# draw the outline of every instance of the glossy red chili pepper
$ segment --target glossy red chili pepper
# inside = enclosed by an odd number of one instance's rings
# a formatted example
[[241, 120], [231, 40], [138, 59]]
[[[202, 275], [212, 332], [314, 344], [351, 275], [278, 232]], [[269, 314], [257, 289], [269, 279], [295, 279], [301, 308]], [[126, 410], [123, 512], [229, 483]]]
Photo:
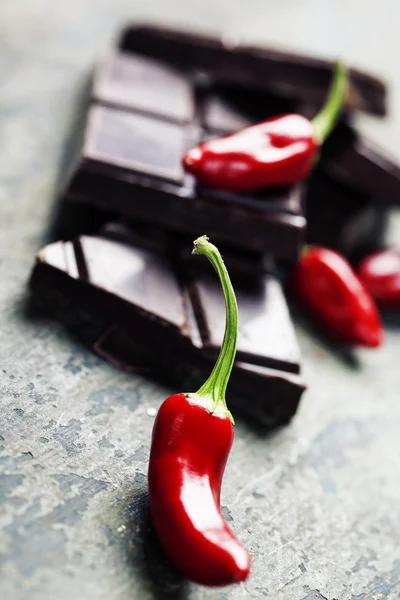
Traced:
[[383, 337], [383, 331], [379, 315], [375, 304], [369, 293], [358, 278], [348, 262], [339, 254], [331, 250], [320, 247], [311, 247], [306, 249], [293, 270], [292, 277], [292, 287], [295, 294], [321, 323], [334, 335], [346, 343], [372, 347], [376, 347], [381, 344]]
[[309, 175], [315, 162], [319, 148], [332, 129], [340, 113], [344, 100], [347, 87], [347, 73], [343, 64], [338, 62], [334, 78], [326, 104], [312, 122], [299, 114], [289, 114], [276, 117], [229, 135], [208, 141], [188, 151], [183, 158], [183, 165], [186, 170], [194, 175], [199, 182], [209, 187], [222, 190], [243, 192], [270, 186], [289, 185], [302, 180]]
[[170, 559], [188, 579], [201, 584], [211, 586], [226, 585], [247, 579], [250, 568], [250, 560], [247, 552], [228, 527], [220, 511], [220, 493], [222, 478], [234, 435], [233, 419], [226, 406], [225, 393], [235, 357], [238, 323], [236, 300], [229, 277], [219, 252], [205, 236], [195, 241], [194, 253], [206, 255], [212, 263], [220, 278], [224, 293], [227, 311], [225, 334], [219, 357], [209, 378], [195, 394], [176, 394], [170, 397], [161, 405], [154, 425], [148, 473], [150, 505], [153, 522], [161, 542]]
[[361, 280], [372, 296], [380, 306], [387, 308], [400, 308], [400, 250], [394, 249], [386, 249], [375, 253], [365, 258], [360, 264], [358, 268], [358, 274]]

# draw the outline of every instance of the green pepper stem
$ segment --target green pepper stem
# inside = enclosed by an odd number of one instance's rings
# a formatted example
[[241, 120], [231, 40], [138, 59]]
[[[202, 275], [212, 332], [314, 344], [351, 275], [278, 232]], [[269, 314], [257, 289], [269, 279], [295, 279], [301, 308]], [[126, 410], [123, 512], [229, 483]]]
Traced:
[[348, 82], [348, 72], [343, 62], [338, 59], [332, 81], [325, 105], [315, 117], [312, 122], [315, 140], [321, 146], [333, 129], [338, 119], [344, 103], [346, 95]]
[[193, 254], [201, 254], [205, 256], [209, 259], [218, 275], [222, 286], [225, 299], [226, 311], [226, 319], [225, 330], [222, 344], [218, 358], [212, 371], [209, 377], [196, 393], [198, 396], [207, 396], [212, 398], [214, 408], [221, 406], [227, 411], [225, 395], [235, 358], [238, 332], [238, 312], [236, 298], [229, 275], [219, 251], [214, 245], [209, 242], [207, 236], [203, 236], [194, 241]]

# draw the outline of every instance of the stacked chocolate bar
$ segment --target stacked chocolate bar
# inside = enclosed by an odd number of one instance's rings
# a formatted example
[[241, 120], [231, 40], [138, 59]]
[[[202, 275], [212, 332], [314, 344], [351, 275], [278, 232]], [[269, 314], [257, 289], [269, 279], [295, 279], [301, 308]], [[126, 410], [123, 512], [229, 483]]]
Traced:
[[[62, 202], [79, 210], [103, 211], [105, 221], [95, 235], [87, 236], [83, 220], [79, 236], [70, 241], [59, 241], [39, 251], [32, 278], [33, 290], [53, 290], [106, 321], [105, 332], [94, 346], [97, 352], [115, 364], [128, 368], [144, 365], [158, 373], [187, 372], [205, 376], [212, 367], [223, 337], [225, 315], [223, 297], [216, 278], [202, 259], [190, 257], [191, 240], [205, 233], [221, 248], [234, 283], [238, 301], [240, 324], [237, 358], [229, 390], [241, 410], [263, 422], [283, 422], [292, 418], [305, 387], [300, 372], [300, 355], [281, 285], [275, 271], [274, 260], [295, 261], [305, 241], [308, 219], [308, 241], [323, 243], [354, 256], [364, 246], [378, 244], [385, 218], [384, 204], [400, 202], [400, 168], [355, 132], [347, 120], [340, 123], [324, 148], [318, 166], [310, 181], [287, 188], [263, 190], [252, 194], [225, 193], [201, 187], [182, 169], [181, 158], [186, 150], [209, 138], [222, 135], [280, 113], [295, 111], [312, 116], [323, 103], [333, 69], [332, 63], [268, 49], [226, 45], [219, 39], [151, 27], [128, 27], [123, 33], [116, 49], [96, 70], [81, 153], [63, 194]], [[351, 69], [347, 109], [362, 109], [381, 116], [385, 113], [385, 86], [380, 80]]]

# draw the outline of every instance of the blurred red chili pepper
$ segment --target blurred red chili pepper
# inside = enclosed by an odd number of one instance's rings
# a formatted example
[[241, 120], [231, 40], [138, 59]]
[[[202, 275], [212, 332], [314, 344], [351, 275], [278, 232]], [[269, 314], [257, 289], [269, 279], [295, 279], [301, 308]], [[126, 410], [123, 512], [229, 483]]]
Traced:
[[220, 511], [220, 493], [222, 478], [234, 435], [233, 419], [226, 405], [225, 394], [236, 352], [238, 321], [236, 300], [228, 274], [218, 250], [203, 236], [194, 242], [194, 253], [207, 255], [221, 279], [226, 305], [226, 327], [220, 354], [211, 375], [201, 388], [194, 394], [179, 393], [169, 397], [161, 406], [154, 425], [148, 473], [150, 505], [154, 525], [163, 546], [170, 559], [188, 579], [209, 586], [226, 585], [247, 579], [250, 568], [249, 555], [227, 526]]
[[387, 308], [400, 308], [400, 250], [394, 249], [385, 249], [370, 255], [363, 260], [358, 267], [358, 273], [359, 277], [372, 296], [380, 306]]
[[383, 331], [377, 308], [369, 293], [358, 278], [348, 262], [339, 254], [331, 250], [321, 247], [309, 247], [305, 251], [294, 268], [292, 275], [292, 287], [295, 294], [317, 319], [336, 337], [347, 343], [370, 347], [377, 347], [382, 343]]
[[249, 191], [270, 186], [289, 185], [306, 178], [312, 170], [319, 148], [334, 127], [344, 102], [347, 86], [347, 71], [342, 63], [338, 62], [328, 98], [324, 107], [311, 122], [303, 116], [296, 114], [289, 114], [275, 117], [227, 136], [208, 141], [188, 151], [183, 158], [183, 165], [186, 170], [194, 175], [199, 182], [209, 187], [231, 191]]

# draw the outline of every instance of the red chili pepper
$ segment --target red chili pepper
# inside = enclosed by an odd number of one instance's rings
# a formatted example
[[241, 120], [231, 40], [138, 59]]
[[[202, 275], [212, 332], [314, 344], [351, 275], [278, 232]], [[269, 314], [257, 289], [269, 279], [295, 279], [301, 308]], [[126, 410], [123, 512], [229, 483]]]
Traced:
[[222, 478], [234, 435], [233, 419], [226, 406], [225, 393], [235, 357], [238, 325], [237, 304], [230, 280], [221, 256], [216, 247], [209, 243], [207, 237], [203, 236], [194, 242], [194, 254], [205, 254], [214, 266], [222, 283], [226, 305], [226, 324], [223, 342], [219, 356], [211, 375], [201, 388], [194, 394], [179, 393], [169, 397], [161, 406], [154, 425], [148, 473], [150, 505], [154, 525], [163, 546], [170, 559], [188, 579], [209, 586], [226, 585], [245, 580], [250, 571], [250, 560], [247, 552], [230, 530], [220, 512], [220, 491]]
[[348, 262], [339, 254], [331, 250], [320, 247], [310, 247], [305, 250], [295, 267], [292, 276], [292, 286], [295, 294], [321, 323], [333, 334], [338, 338], [347, 343], [371, 347], [376, 347], [381, 344], [383, 337], [383, 331], [379, 315], [375, 304], [369, 293], [358, 278]]
[[208, 141], [188, 151], [183, 158], [183, 165], [186, 170], [194, 175], [201, 184], [212, 188], [238, 192], [249, 191], [270, 186], [290, 185], [306, 178], [311, 171], [316, 160], [319, 148], [332, 129], [340, 113], [344, 100], [347, 87], [347, 71], [342, 63], [338, 62], [331, 88], [326, 104], [312, 122], [299, 114], [289, 114], [275, 117], [227, 136]]
[[358, 274], [362, 282], [379, 305], [386, 308], [400, 308], [400, 250], [392, 249], [386, 249], [375, 253], [365, 258], [360, 264], [358, 268]]

